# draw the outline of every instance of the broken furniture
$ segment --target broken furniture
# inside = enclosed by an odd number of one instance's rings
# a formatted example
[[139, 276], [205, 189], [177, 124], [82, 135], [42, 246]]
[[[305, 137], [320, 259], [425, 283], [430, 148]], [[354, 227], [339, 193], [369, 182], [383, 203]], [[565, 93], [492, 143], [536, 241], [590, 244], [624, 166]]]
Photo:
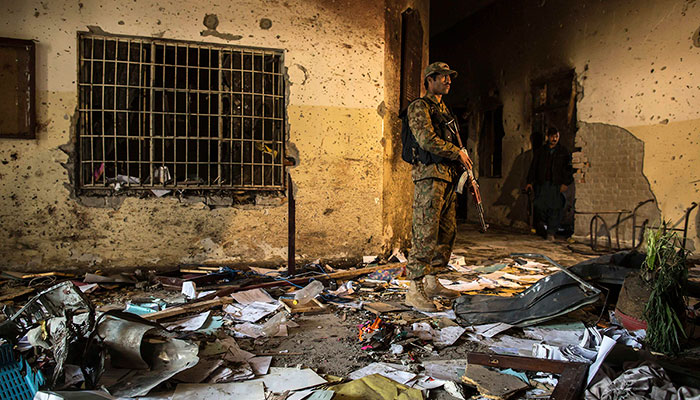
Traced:
[[499, 322], [521, 327], [537, 324], [567, 313], [586, 305], [594, 303], [599, 299], [601, 291], [583, 280], [577, 275], [576, 267], [566, 269], [544, 255], [527, 254], [513, 254], [512, 257], [542, 257], [562, 270], [539, 280], [534, 285], [512, 297], [504, 297], [484, 295], [464, 295], [455, 300], [453, 308], [459, 322], [464, 326], [478, 325]]
[[510, 368], [516, 370], [547, 372], [560, 375], [558, 383], [549, 399], [554, 400], [570, 400], [579, 399], [583, 396], [584, 382], [588, 372], [589, 365], [584, 363], [576, 363], [542, 359], [536, 358], [486, 354], [480, 353], [468, 353], [467, 360], [469, 365], [477, 365], [493, 367], [503, 369]]
[[[655, 199], [649, 199], [639, 203], [634, 209], [632, 213], [632, 220], [633, 230], [632, 234], [633, 238], [632, 247], [636, 248], [643, 243], [643, 235], [646, 229], [658, 229], [660, 226], [646, 226], [649, 222], [648, 219], [644, 220], [641, 225], [637, 225], [636, 220], [636, 215], [639, 209], [644, 205], [650, 203], [656, 204]], [[686, 249], [686, 242], [688, 235], [688, 230], [689, 218], [692, 211], [698, 206], [698, 202], [692, 202], [690, 206], [684, 211], [684, 224], [683, 229], [677, 228], [669, 228], [663, 226], [664, 232], [668, 230], [673, 231], [682, 232], [682, 247]], [[637, 238], [636, 229], [640, 229], [640, 234], [639, 243], [634, 242]]]

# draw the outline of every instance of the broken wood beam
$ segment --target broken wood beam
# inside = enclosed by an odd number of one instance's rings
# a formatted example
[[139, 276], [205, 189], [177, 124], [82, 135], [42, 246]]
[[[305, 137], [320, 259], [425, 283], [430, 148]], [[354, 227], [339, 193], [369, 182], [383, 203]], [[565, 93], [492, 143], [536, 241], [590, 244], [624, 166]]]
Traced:
[[261, 288], [267, 288], [283, 286], [290, 286], [293, 284], [302, 284], [307, 282], [311, 279], [321, 280], [340, 279], [347, 279], [374, 272], [383, 269], [395, 268], [399, 266], [405, 265], [405, 263], [392, 263], [371, 267], [361, 268], [353, 270], [348, 270], [340, 271], [328, 274], [318, 275], [311, 277], [294, 278], [285, 280], [280, 280], [251, 285], [243, 287], [234, 286], [221, 289], [214, 293], [204, 297], [201, 299], [211, 299], [218, 297], [227, 296], [235, 292]]
[[234, 298], [228, 297], [223, 297], [217, 299], [194, 302], [180, 306], [168, 308], [164, 310], [142, 315], [142, 318], [152, 321], [156, 321], [184, 314], [186, 313], [197, 312], [213, 308], [219, 306], [232, 303]]

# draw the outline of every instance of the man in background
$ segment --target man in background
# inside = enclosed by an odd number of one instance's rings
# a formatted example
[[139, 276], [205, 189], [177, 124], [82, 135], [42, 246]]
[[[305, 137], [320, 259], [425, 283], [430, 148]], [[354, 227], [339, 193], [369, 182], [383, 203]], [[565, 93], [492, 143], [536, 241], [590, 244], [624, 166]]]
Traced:
[[570, 152], [559, 143], [560, 133], [556, 128], [550, 127], [547, 131], [545, 145], [536, 150], [527, 176], [526, 190], [531, 192], [534, 188], [534, 224], [538, 233], [549, 240], [553, 241], [561, 223], [566, 202], [563, 193], [573, 181], [572, 158]]

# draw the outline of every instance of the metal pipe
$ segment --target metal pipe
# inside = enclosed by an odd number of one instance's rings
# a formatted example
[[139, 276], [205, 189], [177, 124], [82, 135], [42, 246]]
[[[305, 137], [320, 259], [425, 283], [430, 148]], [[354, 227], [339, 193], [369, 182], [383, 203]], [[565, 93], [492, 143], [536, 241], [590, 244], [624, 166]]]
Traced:
[[689, 218], [691, 211], [697, 207], [699, 203], [693, 202], [690, 207], [686, 210], [684, 227], [683, 232], [683, 237], [682, 246], [684, 250], [686, 247], [687, 234], [688, 228]]
[[288, 172], [288, 276], [293, 276], [295, 273], [295, 201], [293, 183], [291, 176]]

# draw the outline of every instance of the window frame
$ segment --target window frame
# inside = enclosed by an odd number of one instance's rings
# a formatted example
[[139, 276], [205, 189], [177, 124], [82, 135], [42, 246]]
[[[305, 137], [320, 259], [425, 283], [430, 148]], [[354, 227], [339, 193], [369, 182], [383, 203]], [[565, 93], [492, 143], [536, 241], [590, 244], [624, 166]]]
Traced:
[[36, 139], [36, 45], [34, 41], [30, 40], [2, 37], [0, 37], [0, 47], [25, 49], [28, 57], [27, 74], [27, 81], [26, 86], [19, 87], [20, 90], [26, 87], [27, 103], [27, 107], [21, 114], [27, 118], [27, 122], [26, 131], [10, 132], [5, 133], [0, 131], [0, 139], [27, 139], [29, 140]]
[[[95, 194], [102, 195], [118, 193], [132, 194], [147, 191], [170, 190], [174, 193], [193, 190], [216, 194], [264, 192], [284, 192], [287, 188], [285, 152], [289, 139], [287, 113], [287, 84], [285, 64], [285, 50], [281, 49], [173, 39], [99, 33], [80, 31], [77, 35], [77, 53], [76, 88], [78, 120], [76, 127], [76, 172], [75, 189], [80, 194]], [[103, 114], [109, 112], [114, 114], [114, 134], [101, 133], [104, 148], [104, 138], [114, 138], [114, 149], [118, 146], [117, 114], [121, 112], [129, 114], [129, 109], [119, 109], [115, 99], [111, 109], [104, 107], [105, 95], [100, 95], [103, 102], [99, 107], [94, 107], [93, 100], [84, 100], [81, 87], [98, 85], [107, 86], [104, 75], [101, 84], [94, 82], [92, 75], [87, 83], [82, 78], [81, 71], [85, 58], [83, 54], [83, 40], [91, 40], [114, 41], [116, 46], [114, 59], [108, 59], [103, 46], [102, 62], [114, 62], [115, 76], [118, 62], [132, 63], [129, 57], [126, 61], [118, 59], [117, 51], [122, 40], [130, 47], [132, 42], [138, 42], [140, 46], [147, 45], [150, 49], [150, 60], [138, 60], [134, 62], [139, 68], [150, 68], [149, 82], [137, 84], [139, 97], [145, 95], [151, 97], [146, 109], [136, 111], [149, 117], [149, 127], [142, 129], [140, 116], [137, 138], [151, 142], [150, 147], [156, 139], [162, 141], [163, 160], [153, 159], [152, 153], [147, 160], [140, 154], [138, 159], [121, 159], [116, 153], [112, 159], [96, 160], [93, 154], [88, 160], [83, 153], [83, 140], [89, 136], [92, 141], [97, 135], [92, 133], [92, 128], [85, 118], [85, 114], [99, 109]], [[202, 49], [219, 51], [219, 62], [217, 67], [205, 67], [211, 71], [218, 71], [217, 89], [213, 89], [210, 81], [207, 91], [218, 93], [218, 107], [215, 113], [208, 111], [208, 118], [216, 118], [218, 125], [218, 138], [211, 135], [211, 127], [207, 128], [210, 135], [205, 141], [210, 152], [205, 162], [200, 155], [196, 155], [197, 175], [200, 163], [209, 171], [204, 182], [189, 182], [188, 173], [191, 161], [185, 161], [184, 181], [173, 179], [164, 183], [158, 182], [155, 170], [159, 165], [172, 164], [174, 170], [178, 168], [179, 154], [173, 149], [173, 161], [165, 161], [165, 147], [168, 142], [175, 148], [178, 141], [204, 140], [198, 127], [196, 136], [187, 136], [183, 139], [178, 139], [175, 132], [166, 138], [166, 127], [161, 125], [162, 140], [153, 129], [154, 121], [158, 115], [164, 115], [171, 110], [158, 111], [154, 96], [162, 90], [164, 99], [167, 86], [159, 86], [154, 82], [158, 79], [155, 69], [158, 65], [155, 59], [158, 46], [162, 46], [164, 58], [167, 46], [184, 47], [188, 50], [186, 65], [178, 64], [177, 59], [172, 65], [175, 69], [184, 68], [186, 74], [191, 67], [198, 72], [205, 68], [198, 64], [195, 68], [189, 65], [189, 51], [194, 48], [200, 58]], [[101, 161], [105, 172], [104, 164], [114, 163], [115, 179], [119, 174], [119, 163], [137, 163], [140, 176], [145, 182], [133, 183], [128, 179], [115, 187], [115, 183], [108, 184], [106, 176], [104, 185], [89, 180], [90, 171], [84, 171], [83, 165], [89, 162], [92, 170], [96, 161]], [[257, 74], [261, 76], [260, 81], [265, 85], [264, 74], [268, 73], [274, 76], [272, 86], [278, 85], [273, 93], [246, 91], [241, 80], [240, 91], [234, 93], [233, 82], [229, 81], [229, 92], [224, 91], [223, 73], [231, 71], [231, 80], [234, 71], [239, 72], [242, 80], [246, 72], [250, 72], [251, 79], [255, 82]], [[172, 91], [185, 93], [186, 100], [185, 125], [189, 128], [189, 119], [194, 115], [199, 117], [199, 111], [191, 114], [189, 97], [192, 93], [202, 91], [199, 87], [193, 90], [189, 87], [178, 88], [179, 81], [175, 79]], [[268, 144], [263, 127], [259, 139], [257, 120], [278, 122], [270, 128], [275, 152], [265, 152], [265, 146], [257, 146], [258, 143]], [[278, 112], [275, 116], [256, 116], [256, 97], [260, 97], [260, 107], [265, 108], [265, 96], [271, 97]], [[240, 114], [233, 114], [233, 93], [243, 96], [248, 95], [252, 102], [249, 106], [251, 114], [244, 114], [242, 104]], [[230, 161], [225, 161], [218, 157], [216, 161], [211, 161], [211, 146], [230, 142]], [[235, 70], [232, 58], [228, 67], [221, 61], [223, 52], [241, 55], [241, 65]], [[222, 165], [231, 168], [229, 175], [232, 181], [222, 185], [221, 172]], [[276, 71], [271, 72], [265, 71], [265, 56], [273, 57]], [[240, 140], [240, 162], [234, 163], [233, 142]], [[224, 138], [221, 127], [227, 117], [231, 124], [228, 138]], [[273, 156], [270, 164], [254, 161], [257, 151], [264, 160], [266, 154]], [[224, 95], [229, 95], [229, 114], [225, 113], [221, 106]], [[240, 166], [240, 184], [233, 182], [234, 166]], [[240, 119], [239, 139], [234, 138], [234, 119]], [[250, 184], [244, 181], [243, 167], [250, 167]], [[243, 66], [244, 55], [250, 55], [251, 65], [249, 70]], [[271, 183], [266, 184], [265, 165], [270, 167]], [[256, 56], [260, 56], [262, 70], [255, 70]], [[147, 164], [151, 174], [141, 174], [142, 164]], [[244, 119], [251, 119], [249, 131], [244, 128]], [[262, 184], [256, 184], [254, 175], [260, 175]], [[123, 138], [129, 140], [128, 122]], [[165, 80], [165, 69], [168, 64], [163, 63], [162, 79]], [[212, 168], [219, 170], [218, 177], [211, 173]], [[89, 59], [91, 63], [98, 61], [92, 54]], [[113, 91], [119, 86], [115, 78]], [[244, 138], [244, 132], [250, 133], [250, 138]], [[250, 145], [250, 149], [243, 149], [244, 143]], [[213, 101], [209, 101], [207, 107], [212, 107]], [[131, 87], [127, 78], [126, 89]], [[250, 162], [243, 162], [244, 158], [249, 158]], [[93, 146], [94, 142], [90, 141], [88, 145]]]

